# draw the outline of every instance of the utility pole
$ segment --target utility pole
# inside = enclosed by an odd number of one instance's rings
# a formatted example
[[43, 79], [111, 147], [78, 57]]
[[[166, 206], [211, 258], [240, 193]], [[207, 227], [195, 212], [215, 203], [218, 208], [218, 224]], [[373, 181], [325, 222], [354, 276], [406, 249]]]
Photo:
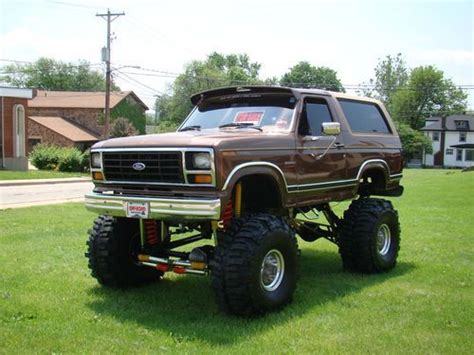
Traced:
[[110, 108], [110, 100], [111, 78], [111, 70], [110, 66], [111, 60], [111, 23], [117, 18], [126, 14], [124, 12], [120, 13], [111, 13], [108, 8], [107, 13], [103, 14], [96, 14], [96, 16], [101, 17], [107, 21], [107, 46], [102, 53], [102, 60], [106, 62], [106, 77], [105, 100], [105, 110], [104, 133], [104, 138], [108, 140], [109, 134]]

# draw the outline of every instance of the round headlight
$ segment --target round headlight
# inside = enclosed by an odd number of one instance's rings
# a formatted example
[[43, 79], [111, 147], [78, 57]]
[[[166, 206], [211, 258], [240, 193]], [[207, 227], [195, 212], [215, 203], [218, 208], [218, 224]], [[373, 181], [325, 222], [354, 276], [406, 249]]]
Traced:
[[210, 157], [209, 153], [197, 153], [193, 154], [193, 167], [197, 169], [201, 169], [206, 170], [211, 168], [211, 164]]
[[91, 167], [94, 168], [101, 168], [101, 158], [100, 153], [92, 153], [91, 156]]

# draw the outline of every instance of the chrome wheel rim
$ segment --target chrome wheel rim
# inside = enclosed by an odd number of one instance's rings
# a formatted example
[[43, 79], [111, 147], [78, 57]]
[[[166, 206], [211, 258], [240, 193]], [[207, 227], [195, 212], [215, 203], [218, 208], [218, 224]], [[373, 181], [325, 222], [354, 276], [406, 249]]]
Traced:
[[263, 289], [267, 291], [273, 291], [277, 289], [280, 285], [283, 279], [285, 268], [284, 260], [283, 256], [280, 251], [272, 248], [265, 256], [262, 263], [261, 267], [260, 278], [260, 282]]
[[378, 232], [377, 233], [377, 250], [380, 255], [384, 256], [389, 252], [391, 244], [391, 232], [389, 226], [386, 224], [382, 224], [379, 228]]

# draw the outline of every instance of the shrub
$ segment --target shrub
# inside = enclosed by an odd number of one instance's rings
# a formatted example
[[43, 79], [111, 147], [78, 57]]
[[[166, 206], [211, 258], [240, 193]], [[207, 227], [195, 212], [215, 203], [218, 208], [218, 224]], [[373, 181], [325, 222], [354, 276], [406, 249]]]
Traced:
[[71, 147], [60, 147], [43, 144], [37, 144], [34, 148], [29, 157], [33, 165], [40, 170], [53, 170], [65, 172], [83, 172], [88, 170], [89, 166], [89, 161], [88, 152], [82, 153], [79, 149]]
[[29, 155], [31, 162], [37, 169], [42, 170], [55, 170], [59, 164], [60, 154], [60, 148], [56, 146], [52, 146], [44, 144], [39, 144], [34, 147], [33, 151]]
[[421, 132], [416, 130], [412, 128], [406, 124], [397, 122], [396, 124], [398, 132], [402, 145], [404, 158], [408, 160], [421, 153], [422, 153], [424, 149], [426, 153], [431, 154], [432, 152], [432, 147], [431, 140]]
[[57, 168], [58, 171], [67, 172], [79, 172], [83, 171], [82, 165], [83, 155], [78, 149], [74, 148], [64, 148], [60, 150], [60, 157], [59, 162]]

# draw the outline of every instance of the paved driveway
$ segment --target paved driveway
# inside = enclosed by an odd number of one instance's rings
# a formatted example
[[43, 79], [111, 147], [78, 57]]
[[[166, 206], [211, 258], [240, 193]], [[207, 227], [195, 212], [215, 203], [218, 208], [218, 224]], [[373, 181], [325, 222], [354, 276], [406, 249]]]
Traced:
[[7, 186], [0, 186], [0, 209], [24, 207], [30, 206], [51, 204], [76, 201], [82, 201], [86, 192], [92, 191], [94, 185], [89, 181], [84, 182], [54, 183], [29, 185]]

